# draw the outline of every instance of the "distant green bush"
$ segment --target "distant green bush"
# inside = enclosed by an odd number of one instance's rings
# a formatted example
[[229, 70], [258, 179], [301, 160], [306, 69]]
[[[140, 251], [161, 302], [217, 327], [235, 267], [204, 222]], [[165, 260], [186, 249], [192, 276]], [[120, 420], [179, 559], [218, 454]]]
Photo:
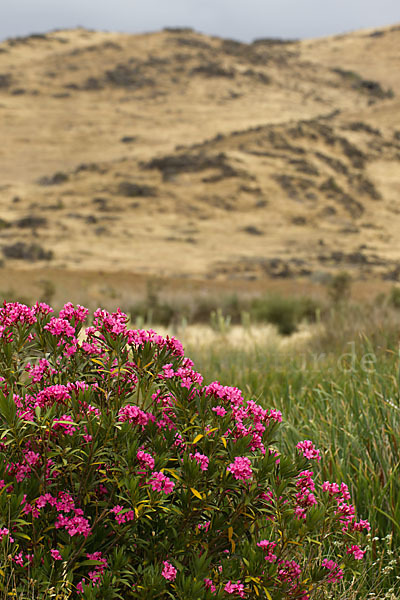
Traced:
[[351, 283], [352, 279], [350, 274], [345, 271], [338, 273], [334, 275], [328, 285], [328, 294], [331, 299], [334, 303], [338, 303], [346, 300], [350, 297], [351, 293]]
[[391, 290], [389, 298], [389, 302], [394, 308], [399, 309], [400, 307], [400, 287], [394, 286], [393, 286]]
[[315, 321], [319, 307], [318, 303], [310, 298], [304, 297], [299, 298], [293, 297], [285, 297], [274, 295], [255, 299], [251, 305], [251, 315], [254, 320], [259, 322], [262, 321], [277, 325], [279, 332], [283, 335], [290, 335], [296, 331], [300, 322], [304, 320], [311, 322]]

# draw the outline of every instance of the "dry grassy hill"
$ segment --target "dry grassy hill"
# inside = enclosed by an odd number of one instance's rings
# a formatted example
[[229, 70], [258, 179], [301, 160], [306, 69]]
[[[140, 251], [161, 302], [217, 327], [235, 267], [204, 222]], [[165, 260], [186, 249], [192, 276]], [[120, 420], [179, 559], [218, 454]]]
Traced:
[[3, 262], [3, 277], [16, 279], [15, 273], [23, 270], [25, 281], [51, 272], [84, 274], [124, 273], [214, 281], [267, 284], [272, 280], [321, 281], [334, 270], [348, 270], [356, 278], [400, 281], [400, 26], [299, 42], [265, 39], [249, 44], [202, 35], [189, 29], [173, 29], [142, 35], [96, 32], [78, 29], [7, 40], [0, 45], [0, 218], [0, 246]]

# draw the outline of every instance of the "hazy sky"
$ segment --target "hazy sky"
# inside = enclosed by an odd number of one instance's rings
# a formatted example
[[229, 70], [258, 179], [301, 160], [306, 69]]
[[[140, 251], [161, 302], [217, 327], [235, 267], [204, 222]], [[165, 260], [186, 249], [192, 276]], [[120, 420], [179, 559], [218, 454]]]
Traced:
[[272, 37], [295, 38], [313, 37], [345, 32], [360, 28], [384, 26], [400, 22], [400, 0], [0, 0], [0, 39], [20, 35], [43, 32], [57, 28], [70, 28], [79, 25], [93, 29], [139, 32], [156, 30], [168, 26], [190, 26], [201, 32], [246, 41], [259, 37]]

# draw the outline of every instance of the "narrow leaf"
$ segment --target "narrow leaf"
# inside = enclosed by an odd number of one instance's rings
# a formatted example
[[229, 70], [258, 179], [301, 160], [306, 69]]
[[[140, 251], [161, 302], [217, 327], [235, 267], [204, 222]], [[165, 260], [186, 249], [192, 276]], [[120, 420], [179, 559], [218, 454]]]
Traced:
[[200, 499], [203, 499], [201, 493], [199, 492], [194, 488], [190, 488], [194, 496], [195, 496]]

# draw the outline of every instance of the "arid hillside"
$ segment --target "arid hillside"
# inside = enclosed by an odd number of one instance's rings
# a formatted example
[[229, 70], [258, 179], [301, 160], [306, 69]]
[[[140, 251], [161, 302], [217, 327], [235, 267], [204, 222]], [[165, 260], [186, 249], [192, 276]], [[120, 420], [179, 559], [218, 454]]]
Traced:
[[261, 39], [249, 44], [202, 35], [189, 29], [172, 29], [141, 35], [70, 30], [7, 40], [0, 45], [0, 249], [4, 279], [21, 270], [39, 277], [41, 272], [119, 273], [214, 281], [235, 281], [238, 285], [275, 280], [323, 281], [331, 272], [347, 270], [357, 280], [400, 281], [400, 26], [312, 40], [296, 41]]

